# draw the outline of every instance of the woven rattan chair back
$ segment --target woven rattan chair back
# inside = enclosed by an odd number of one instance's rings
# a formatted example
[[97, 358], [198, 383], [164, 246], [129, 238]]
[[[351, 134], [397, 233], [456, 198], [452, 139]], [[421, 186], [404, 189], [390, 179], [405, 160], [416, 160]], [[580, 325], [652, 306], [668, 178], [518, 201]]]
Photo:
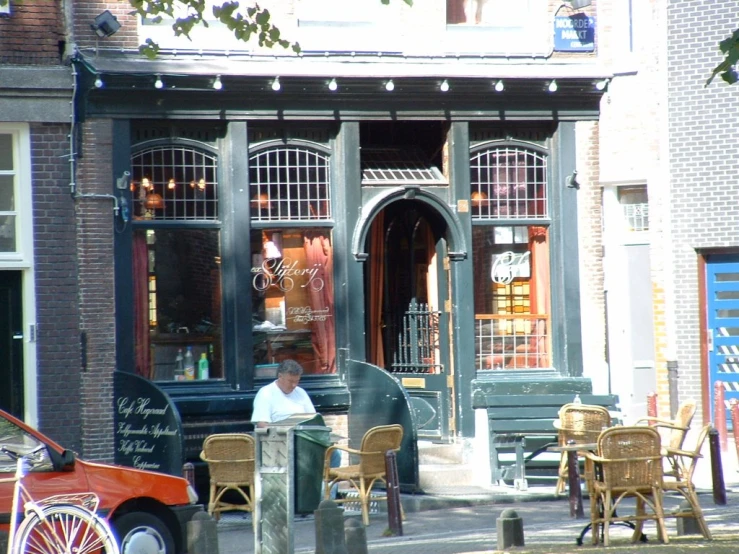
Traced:
[[595, 443], [603, 430], [611, 426], [611, 417], [609, 411], [604, 407], [593, 405], [569, 403], [559, 409], [559, 424], [558, 441], [560, 445], [571, 444], [571, 441], [577, 444]]
[[254, 479], [254, 460], [255, 454], [253, 437], [247, 434], [216, 434], [206, 438], [203, 445], [203, 459], [207, 462], [209, 467], [210, 479], [217, 482], [230, 483], [252, 483]]
[[674, 421], [676, 427], [670, 430], [667, 447], [674, 449], [680, 449], [682, 448], [696, 410], [696, 402], [693, 400], [688, 400], [679, 405]]
[[606, 460], [602, 466], [602, 479], [605, 487], [613, 489], [648, 489], [662, 486], [662, 471], [661, 442], [659, 433], [651, 427], [636, 426], [632, 427], [613, 427], [602, 432], [598, 440], [598, 455]]
[[360, 461], [360, 472], [366, 475], [381, 474], [385, 474], [385, 454], [389, 451], [399, 451], [403, 435], [403, 429], [401, 425], [394, 424], [373, 427], [366, 432], [362, 439], [361, 448], [362, 455]]

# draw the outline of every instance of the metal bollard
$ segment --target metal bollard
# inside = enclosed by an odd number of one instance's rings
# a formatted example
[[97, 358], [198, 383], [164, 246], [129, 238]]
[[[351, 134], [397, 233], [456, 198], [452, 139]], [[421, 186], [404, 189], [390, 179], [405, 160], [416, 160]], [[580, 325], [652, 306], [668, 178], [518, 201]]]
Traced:
[[714, 424], [719, 435], [721, 451], [724, 452], [727, 450], [727, 423], [725, 397], [725, 389], [723, 381], [716, 381], [714, 384]]
[[730, 412], [732, 423], [732, 427], [734, 442], [737, 455], [737, 459], [739, 460], [739, 400], [735, 399], [731, 399], [729, 403], [730, 408]]
[[721, 454], [719, 433], [715, 428], [711, 428], [709, 432], [709, 442], [711, 461], [713, 495], [714, 503], [718, 505], [726, 505], [727, 501], [722, 467]]
[[397, 457], [395, 451], [391, 450], [385, 453], [386, 476], [387, 480], [386, 484], [389, 528], [391, 533], [396, 536], [403, 536], [398, 472], [397, 467]]
[[183, 464], [182, 471], [182, 475], [194, 489], [195, 485], [194, 466], [191, 462], [187, 462]]
[[[647, 416], [657, 418], [657, 396], [658, 396], [656, 392], [651, 392], [647, 394]], [[654, 425], [654, 422], [650, 422], [650, 425]]]

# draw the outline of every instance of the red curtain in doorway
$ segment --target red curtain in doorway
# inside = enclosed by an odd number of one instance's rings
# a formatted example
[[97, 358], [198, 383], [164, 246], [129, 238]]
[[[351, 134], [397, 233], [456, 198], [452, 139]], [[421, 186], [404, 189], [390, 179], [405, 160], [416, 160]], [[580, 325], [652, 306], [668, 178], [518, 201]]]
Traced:
[[370, 258], [369, 262], [370, 280], [368, 290], [370, 347], [368, 354], [368, 362], [382, 368], [385, 368], [382, 325], [385, 261], [384, 214], [380, 212], [373, 222], [370, 233]]
[[[531, 314], [537, 314], [546, 315], [550, 308], [550, 277], [549, 250], [547, 228], [538, 226], [530, 226], [529, 231], [529, 248], [531, 256], [530, 305]], [[549, 367], [548, 345], [546, 323], [542, 321], [537, 321], [535, 326], [536, 344], [536, 351], [538, 355], [538, 367]]]
[[322, 287], [308, 285], [310, 308], [315, 316], [311, 319], [312, 343], [317, 362], [316, 373], [323, 374], [336, 373], [336, 367], [333, 270], [333, 252], [330, 240], [325, 234], [306, 232], [303, 236], [307, 265], [318, 270], [312, 283], [323, 283]]
[[136, 373], [148, 379], [153, 378], [150, 357], [149, 324], [148, 286], [148, 252], [145, 233], [134, 233], [133, 240], [133, 300], [134, 322], [135, 368]]

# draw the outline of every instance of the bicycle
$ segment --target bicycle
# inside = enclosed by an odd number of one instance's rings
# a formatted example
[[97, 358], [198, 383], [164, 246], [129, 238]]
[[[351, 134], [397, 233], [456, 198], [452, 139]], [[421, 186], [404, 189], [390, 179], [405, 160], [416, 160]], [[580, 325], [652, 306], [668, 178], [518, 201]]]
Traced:
[[[99, 500], [96, 494], [90, 492], [71, 494], [55, 495], [36, 501], [22, 483], [25, 472], [25, 464], [32, 462], [33, 457], [40, 449], [35, 449], [26, 454], [21, 454], [2, 445], [0, 451], [18, 463], [13, 477], [0, 479], [0, 483], [14, 483], [7, 554], [95, 554], [103, 552], [107, 554], [120, 554], [116, 539], [107, 522], [96, 513]], [[18, 524], [18, 510], [22, 507], [24, 519]]]

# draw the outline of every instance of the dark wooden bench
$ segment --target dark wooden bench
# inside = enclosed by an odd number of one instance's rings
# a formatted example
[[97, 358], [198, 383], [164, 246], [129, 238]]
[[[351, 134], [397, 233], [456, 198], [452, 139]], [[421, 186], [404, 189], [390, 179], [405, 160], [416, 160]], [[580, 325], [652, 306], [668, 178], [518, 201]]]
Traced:
[[[573, 401], [574, 394], [495, 395], [478, 392], [473, 395], [473, 408], [487, 410], [491, 473], [491, 483], [496, 484], [508, 485], [507, 481], [512, 481], [515, 488], [525, 490], [528, 486], [528, 478], [557, 478], [560, 455], [551, 453], [546, 456], [540, 456], [549, 446], [557, 443], [557, 432], [554, 423], [562, 406]], [[612, 414], [614, 424], [620, 422], [620, 415], [617, 395], [604, 395], [580, 394], [582, 403], [606, 407]]]

